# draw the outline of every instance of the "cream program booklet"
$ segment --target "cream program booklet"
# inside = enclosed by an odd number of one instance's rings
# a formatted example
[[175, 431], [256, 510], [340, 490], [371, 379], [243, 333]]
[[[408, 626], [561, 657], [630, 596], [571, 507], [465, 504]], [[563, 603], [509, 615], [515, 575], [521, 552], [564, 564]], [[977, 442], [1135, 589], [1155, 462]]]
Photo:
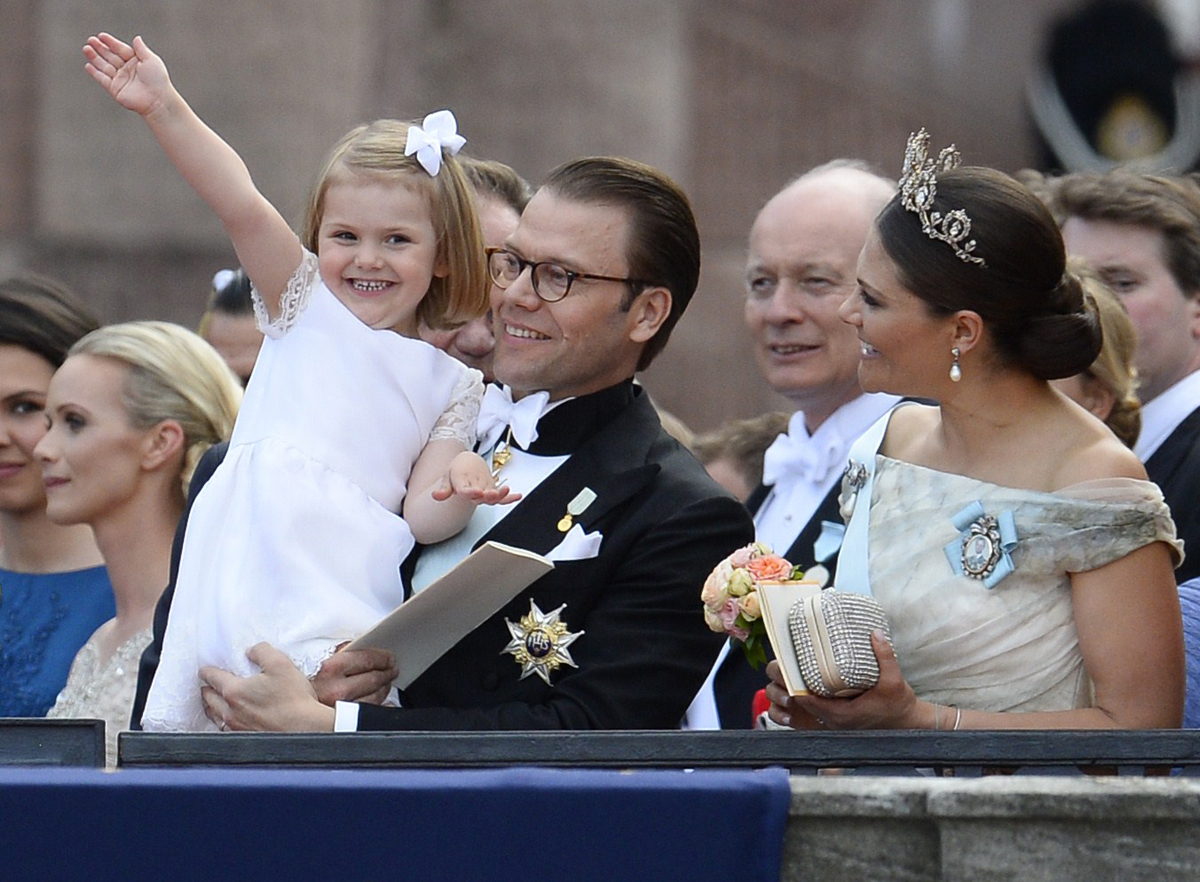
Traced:
[[456, 643], [492, 616], [534, 581], [555, 567], [551, 561], [533, 552], [493, 542], [486, 542], [444, 574], [350, 643], [345, 649], [380, 648], [394, 653], [400, 673], [394, 684], [403, 690]]
[[820, 583], [813, 581], [793, 582], [762, 582], [757, 587], [764, 626], [775, 656], [779, 661], [785, 685], [791, 695], [808, 694], [793, 645], [789, 624], [789, 612], [796, 602], [818, 594], [821, 589]]

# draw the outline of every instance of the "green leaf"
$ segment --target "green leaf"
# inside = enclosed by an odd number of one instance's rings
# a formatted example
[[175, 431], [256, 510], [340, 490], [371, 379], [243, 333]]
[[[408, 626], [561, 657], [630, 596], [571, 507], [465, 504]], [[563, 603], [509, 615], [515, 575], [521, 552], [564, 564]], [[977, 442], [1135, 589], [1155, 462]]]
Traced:
[[764, 643], [760, 635], [752, 635], [743, 645], [743, 652], [748, 663], [756, 670], [760, 668], [766, 664], [767, 660]]

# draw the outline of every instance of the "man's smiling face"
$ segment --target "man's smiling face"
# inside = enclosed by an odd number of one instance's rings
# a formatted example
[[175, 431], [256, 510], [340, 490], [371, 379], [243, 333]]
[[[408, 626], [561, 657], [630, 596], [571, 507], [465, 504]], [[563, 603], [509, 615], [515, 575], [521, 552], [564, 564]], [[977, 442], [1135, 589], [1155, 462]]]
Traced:
[[[552, 400], [588, 394], [615, 384], [633, 375], [643, 344], [632, 339], [636, 313], [622, 308], [630, 289], [622, 282], [576, 278], [565, 298], [551, 304], [543, 301], [534, 293], [530, 271], [526, 270], [505, 290], [493, 285], [491, 296], [495, 337], [494, 369], [497, 379], [513, 388], [515, 398], [539, 390], [549, 391]], [[618, 277], [628, 276], [626, 253], [630, 222], [626, 211], [611, 205], [574, 201], [542, 189], [531, 199], [506, 247], [522, 259], [535, 262], [553, 262], [571, 271]]]

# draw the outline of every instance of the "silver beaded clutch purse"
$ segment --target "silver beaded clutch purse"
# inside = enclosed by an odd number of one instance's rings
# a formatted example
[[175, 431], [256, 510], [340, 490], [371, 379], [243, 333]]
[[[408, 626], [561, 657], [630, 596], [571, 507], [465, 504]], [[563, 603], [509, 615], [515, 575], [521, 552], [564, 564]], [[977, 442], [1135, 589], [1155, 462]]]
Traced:
[[887, 618], [876, 600], [872, 596], [828, 589], [796, 602], [789, 611], [789, 629], [802, 676], [809, 691], [823, 697], [847, 697], [859, 694], [875, 685], [879, 677], [879, 668], [870, 640], [872, 630], [881, 629], [891, 643], [891, 636]]

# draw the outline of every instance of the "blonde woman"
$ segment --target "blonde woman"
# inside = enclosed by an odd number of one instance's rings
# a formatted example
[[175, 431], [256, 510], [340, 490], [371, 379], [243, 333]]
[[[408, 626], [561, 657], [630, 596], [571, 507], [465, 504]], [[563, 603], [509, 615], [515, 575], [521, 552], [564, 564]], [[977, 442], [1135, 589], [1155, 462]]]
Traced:
[[139, 658], [150, 639], [154, 607], [168, 580], [172, 536], [183, 510], [186, 486], [197, 461], [209, 446], [230, 436], [241, 397], [240, 383], [213, 348], [195, 334], [179, 326], [160, 322], [134, 322], [103, 327], [77, 342], [51, 380], [45, 408], [49, 429], [34, 450], [43, 466], [49, 519], [60, 525], [89, 524], [110, 574], [117, 615], [100, 626], [77, 654], [67, 682], [49, 717], [100, 717], [108, 723], [108, 763], [115, 762], [116, 734], [128, 726]]

